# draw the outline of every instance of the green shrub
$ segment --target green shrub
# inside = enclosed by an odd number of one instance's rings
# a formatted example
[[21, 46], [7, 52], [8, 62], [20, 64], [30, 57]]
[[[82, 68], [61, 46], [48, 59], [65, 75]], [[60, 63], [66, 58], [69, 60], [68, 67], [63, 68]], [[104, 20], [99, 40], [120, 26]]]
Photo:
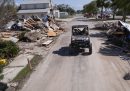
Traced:
[[19, 48], [14, 42], [10, 41], [4, 41], [0, 40], [0, 58], [11, 58], [16, 56], [19, 52]]

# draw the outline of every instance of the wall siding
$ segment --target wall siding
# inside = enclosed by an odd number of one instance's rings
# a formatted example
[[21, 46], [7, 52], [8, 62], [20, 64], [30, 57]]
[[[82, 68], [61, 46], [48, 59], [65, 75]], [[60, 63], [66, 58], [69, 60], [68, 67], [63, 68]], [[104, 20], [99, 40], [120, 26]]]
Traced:
[[42, 3], [38, 4], [21, 4], [21, 9], [23, 10], [36, 9], [44, 9], [49, 8], [49, 3]]

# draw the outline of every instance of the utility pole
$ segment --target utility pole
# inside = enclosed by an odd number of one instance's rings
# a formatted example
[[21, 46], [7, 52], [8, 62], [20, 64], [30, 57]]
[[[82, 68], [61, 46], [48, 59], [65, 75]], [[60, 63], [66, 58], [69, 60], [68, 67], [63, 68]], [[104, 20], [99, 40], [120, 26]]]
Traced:
[[53, 10], [52, 1], [53, 0], [50, 0], [50, 12], [53, 18], [54, 18]]
[[50, 0], [50, 4], [51, 6], [50, 6], [52, 10], [52, 1], [53, 0]]

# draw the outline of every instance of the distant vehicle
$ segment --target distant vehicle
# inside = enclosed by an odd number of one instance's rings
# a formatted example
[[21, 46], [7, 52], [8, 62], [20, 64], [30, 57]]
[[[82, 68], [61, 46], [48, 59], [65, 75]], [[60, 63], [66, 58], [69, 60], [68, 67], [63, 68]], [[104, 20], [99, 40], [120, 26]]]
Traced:
[[100, 18], [104, 18], [107, 19], [111, 17], [110, 14], [101, 14], [103, 15], [99, 14], [98, 13], [97, 18], [102, 19]]
[[94, 15], [90, 13], [86, 13], [85, 12], [84, 17], [88, 18], [93, 16]]
[[73, 26], [72, 27], [72, 34], [71, 38], [70, 49], [78, 50], [79, 49], [84, 49], [85, 51], [86, 52], [85, 48], [86, 49], [87, 47], [89, 50], [89, 54], [92, 54], [92, 42], [91, 44], [89, 34], [88, 25], [75, 25]]

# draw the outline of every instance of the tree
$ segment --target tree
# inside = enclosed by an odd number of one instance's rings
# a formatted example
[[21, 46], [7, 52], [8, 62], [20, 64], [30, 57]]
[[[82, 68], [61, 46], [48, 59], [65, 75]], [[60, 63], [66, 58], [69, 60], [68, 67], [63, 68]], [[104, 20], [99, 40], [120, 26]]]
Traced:
[[129, 12], [130, 7], [130, 3], [129, 0], [122, 0], [124, 1], [120, 0], [119, 1], [119, 2], [116, 0], [117, 4], [119, 8], [122, 12], [122, 14], [123, 18], [122, 18], [124, 22], [126, 21], [126, 17], [128, 12]]
[[81, 10], [77, 10], [77, 12], [76, 10], [77, 14], [82, 14], [84, 12]]
[[14, 43], [10, 41], [6, 41], [0, 40], [0, 58], [9, 58], [14, 57], [18, 54], [19, 50], [19, 47]]
[[[14, 0], [0, 0], [0, 28], [3, 28], [4, 25], [8, 23], [6, 22], [8, 22], [13, 18], [17, 17], [16, 16], [16, 9]], [[14, 16], [15, 16], [16, 17], [14, 17]]]
[[117, 11], [123, 12], [122, 13], [122, 15], [123, 19], [122, 17], [123, 21], [126, 21], [126, 15], [130, 13], [129, 9], [130, 11], [130, 1], [128, 0], [96, 0], [97, 6], [97, 7], [101, 9], [101, 18], [103, 14], [103, 10], [108, 8], [112, 8], [111, 9], [113, 13], [113, 20], [115, 17], [115, 15]]
[[103, 12], [104, 8], [108, 8], [109, 6], [109, 0], [96, 0], [97, 7], [100, 8], [101, 8], [101, 18], [103, 18]]
[[98, 10], [97, 5], [96, 7], [96, 3], [97, 2], [94, 1], [90, 2], [90, 3], [83, 6], [83, 13], [85, 13], [88, 12], [86, 13], [96, 14]]
[[115, 19], [115, 15], [118, 9], [118, 5], [116, 4], [116, 0], [111, 0], [110, 3], [110, 7], [113, 13], [113, 19]]
[[124, 18], [122, 18], [124, 22], [126, 21], [126, 17], [129, 12], [130, 14], [129, 8], [130, 10], [130, 1], [128, 0], [110, 0], [114, 2], [114, 5], [113, 6], [117, 8], [117, 10], [122, 12], [122, 17]]
[[57, 4], [57, 9], [61, 11], [62, 12], [67, 12], [71, 15], [75, 14], [76, 11], [71, 7], [69, 5], [63, 4], [59, 4], [58, 6]]

